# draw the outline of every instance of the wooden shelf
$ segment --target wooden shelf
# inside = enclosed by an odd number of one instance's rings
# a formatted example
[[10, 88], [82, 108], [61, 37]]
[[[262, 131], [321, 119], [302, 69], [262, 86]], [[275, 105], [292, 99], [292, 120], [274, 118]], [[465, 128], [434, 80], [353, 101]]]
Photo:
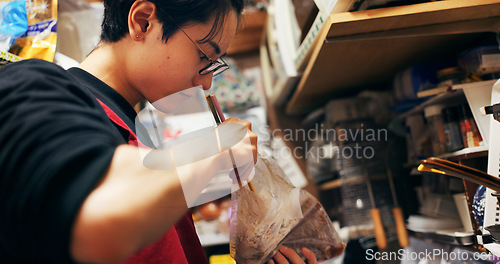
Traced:
[[354, 12], [332, 14], [325, 23], [323, 29], [318, 37], [323, 40], [318, 42], [304, 71], [303, 76], [286, 107], [286, 113], [290, 115], [303, 114], [325, 103], [333, 97], [350, 96], [364, 89], [371, 89], [391, 81], [398, 72], [417, 63], [454, 55], [463, 50], [470, 42], [485, 32], [496, 32], [500, 26], [500, 0], [446, 0], [427, 3]]
[[232, 55], [245, 52], [255, 51], [259, 49], [260, 44], [264, 28], [266, 23], [267, 17], [267, 12], [263, 11], [255, 10], [250, 10], [242, 14], [242, 26], [237, 32], [226, 53], [229, 55]]

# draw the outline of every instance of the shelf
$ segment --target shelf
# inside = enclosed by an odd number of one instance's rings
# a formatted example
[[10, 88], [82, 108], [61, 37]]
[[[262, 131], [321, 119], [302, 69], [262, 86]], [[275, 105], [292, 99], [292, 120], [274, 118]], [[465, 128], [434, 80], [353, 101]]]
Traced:
[[432, 105], [439, 104], [444, 104], [448, 102], [457, 102], [461, 100], [466, 103], [466, 98], [464, 92], [465, 90], [472, 89], [478, 89], [484, 86], [488, 87], [492, 87], [496, 80], [488, 80], [486, 81], [476, 82], [461, 84], [453, 85], [445, 92], [440, 93], [433, 96], [416, 107], [415, 107], [410, 110], [403, 113], [398, 116], [400, 118], [404, 118], [409, 116], [423, 111], [425, 107]]
[[319, 37], [324, 40], [314, 47], [311, 58], [293, 95], [286, 107], [286, 113], [290, 115], [303, 114], [325, 103], [333, 97], [350, 96], [364, 89], [373, 88], [390, 81], [400, 71], [414, 64], [453, 55], [466, 48], [468, 43], [484, 32], [496, 32], [500, 26], [500, 0], [446, 0], [412, 5], [334, 14], [324, 24], [329, 30], [322, 30]]
[[442, 243], [451, 245], [464, 246], [469, 246], [474, 245], [475, 241], [474, 234], [472, 233], [459, 232], [451, 230], [435, 231], [428, 232], [421, 230], [413, 230], [409, 228], [408, 229], [412, 235], [418, 238], [429, 240], [436, 243]]
[[[354, 177], [356, 178], [341, 179], [337, 179], [323, 183], [323, 184], [319, 185], [319, 189], [323, 191], [338, 188], [344, 185], [354, 184], [363, 183], [367, 180], [363, 177]], [[372, 181], [374, 180], [387, 179], [387, 175], [383, 174], [379, 174], [375, 175], [370, 175], [370, 180]]]
[[430, 98], [419, 105], [404, 113], [398, 116], [400, 118], [405, 118], [412, 115], [417, 114], [423, 111], [425, 107], [432, 105], [439, 104], [445, 104], [448, 102], [459, 102], [461, 99], [465, 104], [466, 100], [463, 90], [452, 90], [451, 91], [439, 94], [436, 95]]
[[457, 160], [470, 158], [487, 156], [488, 152], [488, 147], [486, 146], [477, 146], [479, 147], [466, 148], [450, 153], [444, 154], [437, 157], [444, 159]]
[[[481, 157], [486, 157], [488, 154], [488, 147], [486, 146], [477, 146], [479, 147], [466, 148], [453, 152], [437, 156], [438, 158], [452, 160], [450, 161], [455, 161], [474, 158]], [[405, 168], [409, 168], [418, 166], [421, 163], [417, 162], [413, 162], [415, 163], [408, 163], [404, 165]], [[414, 174], [416, 175], [420, 175], [421, 173], [419, 172]]]

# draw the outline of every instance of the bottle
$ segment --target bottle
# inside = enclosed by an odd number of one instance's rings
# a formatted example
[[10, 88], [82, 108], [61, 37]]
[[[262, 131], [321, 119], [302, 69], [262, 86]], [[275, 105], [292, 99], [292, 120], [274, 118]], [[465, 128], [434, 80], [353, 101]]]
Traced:
[[442, 114], [443, 122], [443, 126], [446, 142], [446, 148], [448, 152], [456, 151], [463, 148], [463, 144], [460, 129], [459, 123], [458, 110], [456, 106], [454, 107], [448, 107], [443, 109]]
[[482, 139], [480, 134], [476, 123], [472, 115], [472, 112], [467, 104], [463, 104], [459, 106], [460, 123], [460, 127], [462, 138], [463, 144], [465, 148], [478, 147]]
[[432, 144], [432, 151], [434, 156], [438, 156], [443, 154], [447, 152], [446, 144], [446, 140], [444, 132], [442, 115], [442, 111], [446, 106], [439, 104], [437, 105], [431, 105], [424, 108], [424, 115], [426, 119], [427, 123], [427, 128], [429, 132]]

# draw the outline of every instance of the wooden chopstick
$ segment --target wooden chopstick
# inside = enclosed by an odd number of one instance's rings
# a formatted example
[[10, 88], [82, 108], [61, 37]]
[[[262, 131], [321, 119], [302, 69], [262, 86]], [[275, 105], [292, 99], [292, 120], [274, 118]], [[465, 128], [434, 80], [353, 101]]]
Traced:
[[[219, 103], [215, 95], [207, 95], [206, 98], [207, 102], [217, 124], [218, 125], [223, 122], [225, 121], [225, 117], [223, 113]], [[229, 153], [233, 166], [233, 167], [239, 187], [241, 188], [243, 187], [241, 181], [237, 167], [234, 158], [231, 148], [229, 149]], [[251, 181], [250, 180], [248, 183], [249, 188], [255, 193], [255, 189]]]

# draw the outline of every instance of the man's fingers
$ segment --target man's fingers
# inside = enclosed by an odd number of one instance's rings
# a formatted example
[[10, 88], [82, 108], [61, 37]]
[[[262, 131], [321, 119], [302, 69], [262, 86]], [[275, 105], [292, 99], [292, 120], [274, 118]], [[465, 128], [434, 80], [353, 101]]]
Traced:
[[305, 264], [305, 263], [299, 255], [292, 249], [285, 246], [281, 246], [281, 247], [279, 250], [285, 257], [289, 259], [291, 263], [298, 264]]
[[308, 260], [308, 264], [318, 264], [318, 262], [316, 257], [314, 253], [310, 250], [304, 247], [303, 246], [302, 251], [301, 249], [302, 253], [306, 258]]
[[279, 264], [287, 264], [289, 263], [287, 259], [279, 252], [281, 251], [278, 251], [273, 257], [274, 260]]
[[232, 123], [238, 123], [247, 128], [250, 130], [252, 129], [252, 124], [248, 121], [244, 120], [240, 120], [234, 117], [227, 118], [225, 122]]
[[250, 132], [249, 138], [250, 136], [250, 142], [252, 146], [253, 157], [254, 159], [254, 165], [257, 161], [257, 153], [258, 155], [257, 148], [257, 141], [258, 139], [256, 134], [250, 131], [249, 134]]
[[[290, 264], [288, 263], [297, 264], [305, 264], [304, 260], [300, 257], [298, 253], [294, 250], [285, 246], [281, 246], [279, 250], [273, 257], [274, 261], [278, 263], [279, 264]], [[301, 249], [302, 253], [306, 258], [308, 262], [306, 263], [311, 264], [318, 264], [317, 259], [314, 253], [310, 250], [305, 247]], [[268, 261], [268, 264], [272, 263]]]

